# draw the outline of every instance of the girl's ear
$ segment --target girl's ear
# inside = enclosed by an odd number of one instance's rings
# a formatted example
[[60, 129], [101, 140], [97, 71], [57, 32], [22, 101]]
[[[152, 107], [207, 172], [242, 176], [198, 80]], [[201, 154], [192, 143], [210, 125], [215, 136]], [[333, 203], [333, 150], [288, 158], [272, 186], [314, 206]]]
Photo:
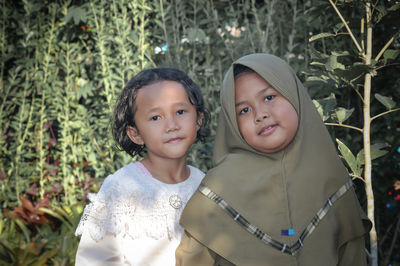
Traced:
[[132, 141], [133, 142], [138, 145], [144, 145], [144, 143], [143, 139], [141, 135], [136, 127], [128, 126], [126, 130], [126, 132], [128, 136]]
[[203, 113], [199, 113], [198, 117], [197, 118], [196, 125], [196, 129], [197, 131], [201, 128], [202, 122], [204, 115]]

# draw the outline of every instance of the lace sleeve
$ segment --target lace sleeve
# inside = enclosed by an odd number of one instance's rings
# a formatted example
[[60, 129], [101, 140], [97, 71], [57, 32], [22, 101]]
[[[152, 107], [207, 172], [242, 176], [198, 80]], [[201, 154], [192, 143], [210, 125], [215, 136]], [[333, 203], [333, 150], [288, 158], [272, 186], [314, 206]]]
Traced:
[[105, 226], [107, 218], [107, 211], [106, 204], [105, 200], [100, 197], [96, 194], [91, 194], [88, 195], [90, 202], [85, 208], [83, 213], [79, 224], [76, 230], [75, 235], [82, 235], [85, 230], [88, 230], [89, 235], [95, 240], [98, 241], [103, 238], [106, 232], [106, 227]]
[[[79, 224], [74, 235], [82, 235], [84, 231], [88, 231], [93, 240], [98, 241], [102, 239], [105, 235], [108, 232], [116, 236], [121, 230], [120, 223], [125, 215], [132, 216], [135, 210], [134, 204], [125, 201], [131, 201], [132, 199], [120, 197], [121, 192], [116, 184], [115, 176], [108, 176], [105, 180], [100, 190], [97, 194], [90, 193], [88, 196], [90, 203], [85, 208]], [[131, 208], [125, 208], [128, 204]]]

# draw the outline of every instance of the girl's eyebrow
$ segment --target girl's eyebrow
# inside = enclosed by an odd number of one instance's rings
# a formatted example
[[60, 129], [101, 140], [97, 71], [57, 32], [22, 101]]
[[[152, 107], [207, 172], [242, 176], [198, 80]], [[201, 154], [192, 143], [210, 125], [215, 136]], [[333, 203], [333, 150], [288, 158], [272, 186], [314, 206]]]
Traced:
[[187, 102], [179, 102], [177, 103], [173, 104], [179, 106], [191, 105]]
[[151, 113], [156, 112], [161, 108], [155, 107], [153, 108], [152, 108], [146, 111], [146, 113]]
[[237, 107], [246, 103], [248, 101], [242, 101], [237, 103], [236, 102], [235, 107]]
[[274, 88], [270, 87], [267, 87], [263, 89], [256, 93], [258, 95], [262, 94], [267, 91]]
[[[270, 89], [273, 89], [273, 87], [268, 87], [266, 88], [265, 88], [256, 93], [256, 95], [259, 95], [264, 93]], [[235, 107], [237, 107], [247, 102], [248, 101], [242, 101], [237, 103], [236, 102]]]

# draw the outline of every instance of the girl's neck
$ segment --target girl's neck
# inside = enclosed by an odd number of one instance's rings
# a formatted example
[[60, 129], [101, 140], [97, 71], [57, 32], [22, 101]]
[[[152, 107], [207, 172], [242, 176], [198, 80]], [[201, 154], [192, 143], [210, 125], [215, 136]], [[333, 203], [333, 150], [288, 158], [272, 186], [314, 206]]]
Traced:
[[164, 183], [170, 184], [174, 184], [179, 183], [184, 181], [188, 178], [190, 174], [190, 170], [186, 164], [186, 158], [183, 160], [161, 160], [147, 157], [141, 161], [141, 162], [151, 174], [154, 178]]

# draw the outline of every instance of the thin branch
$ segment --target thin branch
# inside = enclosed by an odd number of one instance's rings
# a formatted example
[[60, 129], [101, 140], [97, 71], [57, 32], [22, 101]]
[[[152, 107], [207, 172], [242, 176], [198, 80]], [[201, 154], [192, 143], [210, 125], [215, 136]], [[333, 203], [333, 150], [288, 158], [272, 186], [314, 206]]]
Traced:
[[399, 111], [400, 111], [400, 108], [395, 108], [397, 109], [392, 109], [385, 112], [379, 114], [371, 118], [371, 122], [375, 119], [379, 117], [387, 114], [392, 112]]
[[337, 8], [335, 4], [331, 1], [333, 0], [329, 0], [329, 1], [335, 10], [341, 20], [345, 26], [351, 37], [357, 48], [359, 52], [362, 52], [362, 49], [355, 38], [352, 32], [347, 23], [344, 19], [340, 12]]
[[364, 38], [364, 25], [365, 23], [364, 18], [361, 18], [361, 45], [363, 50], [365, 49]]
[[[364, 104], [364, 99], [363, 97], [357, 89], [355, 88], [354, 87], [349, 81], [341, 77], [339, 77], [340, 79], [356, 91], [356, 92]], [[360, 75], [352, 80], [353, 81], [354, 81], [360, 78], [360, 76], [361, 78], [363, 74]], [[333, 73], [335, 72], [331, 71], [332, 74], [335, 74]]]
[[386, 64], [382, 66], [376, 68], [376, 70], [382, 69], [382, 68], [390, 66], [400, 65], [400, 63], [393, 63], [389, 64]]
[[332, 126], [344, 127], [356, 130], [362, 133], [363, 131], [363, 130], [357, 127], [352, 126], [350, 125], [335, 123], [325, 123], [325, 125]]
[[361, 177], [357, 175], [350, 173], [352, 174], [348, 174], [352, 177], [354, 178], [352, 179], [359, 179], [365, 183], [365, 180]]
[[[392, 229], [392, 228], [396, 223], [397, 221], [396, 220], [392, 222], [389, 227], [387, 227], [386, 231], [382, 238], [380, 240], [380, 246], [381, 246], [385, 243], [386, 239], [388, 239], [389, 234]], [[397, 219], [400, 219], [400, 212], [397, 216]]]
[[385, 45], [378, 54], [375, 59], [375, 61], [378, 61], [383, 54], [392, 43], [394, 40], [396, 35], [398, 35], [399, 32], [395, 32], [397, 33], [393, 35], [393, 36]]
[[354, 90], [358, 95], [364, 104], [364, 99], [361, 93], [355, 88], [354, 89]]
[[395, 231], [391, 244], [388, 254], [385, 259], [384, 264], [384, 265], [388, 265], [389, 262], [395, 246], [399, 231], [400, 231], [400, 219], [398, 219]]
[[373, 6], [371, 14], [371, 17], [375, 11], [377, 5], [379, 1], [380, 0], [377, 0]]

